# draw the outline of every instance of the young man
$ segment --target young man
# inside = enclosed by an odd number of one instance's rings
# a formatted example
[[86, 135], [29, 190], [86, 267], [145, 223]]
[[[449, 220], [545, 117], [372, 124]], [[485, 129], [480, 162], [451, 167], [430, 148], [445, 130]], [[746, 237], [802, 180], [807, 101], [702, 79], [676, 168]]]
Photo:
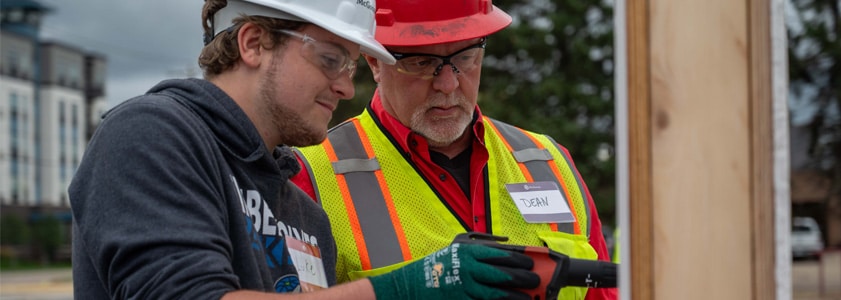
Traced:
[[[534, 288], [539, 280], [530, 270], [533, 262], [526, 256], [482, 246], [451, 244], [417, 262], [387, 274], [334, 287], [336, 248], [326, 216], [313, 200], [286, 180], [301, 169], [288, 146], [304, 146], [319, 143], [325, 138], [327, 124], [338, 101], [353, 97], [352, 78], [360, 50], [389, 64], [394, 60], [373, 37], [374, 1], [346, 0], [299, 1], [261, 0], [207, 0], [203, 12], [206, 45], [198, 59], [207, 79], [164, 80], [144, 95], [127, 101], [106, 113], [69, 188], [73, 217], [73, 274], [75, 299], [287, 299], [278, 292], [312, 291], [295, 297], [310, 299], [464, 298], [468, 296], [482, 298], [526, 297], [513, 288]], [[460, 281], [426, 285], [432, 267]]]
[[[477, 105], [482, 60], [487, 37], [509, 25], [512, 18], [486, 0], [451, 1], [447, 0], [412, 1], [398, 0], [379, 0], [377, 8], [377, 40], [387, 47], [397, 61], [394, 65], [374, 56], [365, 56], [379, 88], [363, 113], [330, 130], [326, 141], [320, 145], [300, 149], [302, 162], [308, 172], [302, 172], [292, 180], [318, 200], [328, 213], [337, 243], [339, 258], [336, 272], [340, 281], [377, 274], [432, 252], [448, 243], [457, 233], [481, 232], [510, 237], [511, 244], [544, 246], [574, 258], [609, 261], [596, 207], [567, 150], [547, 136], [526, 131], [484, 116]], [[560, 290], [561, 299], [616, 299], [616, 289], [567, 287]]]

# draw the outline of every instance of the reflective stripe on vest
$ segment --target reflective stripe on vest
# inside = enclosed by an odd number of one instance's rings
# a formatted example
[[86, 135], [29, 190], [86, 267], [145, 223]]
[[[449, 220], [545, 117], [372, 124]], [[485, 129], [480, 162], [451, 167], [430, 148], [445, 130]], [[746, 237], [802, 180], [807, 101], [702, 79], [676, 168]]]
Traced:
[[[522, 172], [529, 182], [544, 181], [555, 182], [562, 191], [567, 199], [570, 210], [575, 211], [573, 200], [566, 185], [560, 178], [562, 178], [550, 152], [541, 144], [520, 129], [493, 119], [485, 117], [486, 124], [490, 124], [493, 129], [499, 133], [506, 146], [520, 166]], [[579, 216], [574, 213], [577, 222], [552, 224], [553, 230], [574, 234], [581, 234]], [[590, 217], [590, 210], [586, 199], [580, 177], [576, 174], [575, 179], [584, 199], [586, 215], [588, 222]], [[564, 158], [567, 165], [572, 167], [572, 162], [553, 139], [549, 138]], [[589, 225], [586, 229], [586, 236], [589, 236]]]
[[[567, 166], [570, 166], [572, 172], [574, 176], [583, 201], [586, 217], [587, 222], [586, 235], [588, 238], [590, 235], [590, 231], [592, 222], [590, 222], [591, 218], [591, 213], [588, 199], [586, 196], [584, 182], [579, 173], [573, 167], [573, 162], [571, 158], [567, 153], [567, 152], [560, 148], [558, 143], [551, 137], [547, 136], [547, 137], [562, 156], [565, 160]], [[556, 165], [551, 165], [554, 167]]]
[[[380, 268], [402, 261], [412, 260], [408, 245], [391, 199], [391, 194], [385, 187], [384, 177], [367, 139], [365, 132], [361, 129], [356, 118], [333, 129], [336, 134], [325, 140], [324, 145], [340, 185], [346, 205], [349, 209], [349, 216], [354, 232], [361, 232], [361, 238], [356, 238], [362, 264], [365, 269]], [[338, 148], [332, 148], [332, 142], [343, 146]], [[311, 175], [314, 188], [315, 186], [315, 177]], [[381, 218], [386, 215], [391, 217]]]

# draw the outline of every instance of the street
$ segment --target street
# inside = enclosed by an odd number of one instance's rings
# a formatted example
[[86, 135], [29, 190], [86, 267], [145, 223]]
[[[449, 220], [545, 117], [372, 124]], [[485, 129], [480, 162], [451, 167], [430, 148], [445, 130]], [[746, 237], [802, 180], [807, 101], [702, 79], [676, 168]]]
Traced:
[[[73, 299], [72, 290], [72, 277], [70, 269], [0, 272], [0, 299], [7, 300], [60, 300]], [[841, 250], [825, 255], [822, 260], [823, 266], [823, 277], [821, 274], [820, 261], [813, 260], [793, 261], [792, 266], [792, 288], [793, 300], [834, 300], [841, 299]], [[821, 277], [823, 281], [823, 295], [821, 295]]]
[[60, 300], [73, 299], [72, 280], [71, 269], [54, 269], [52, 270], [43, 270], [0, 272], [0, 299], [7, 300]]
[[[816, 260], [810, 260], [794, 261], [792, 265], [792, 292], [794, 300], [818, 300], [841, 299], [841, 250], [831, 251], [824, 254], [820, 261]], [[823, 268], [819, 267], [823, 264]], [[823, 294], [820, 290], [823, 289]]]

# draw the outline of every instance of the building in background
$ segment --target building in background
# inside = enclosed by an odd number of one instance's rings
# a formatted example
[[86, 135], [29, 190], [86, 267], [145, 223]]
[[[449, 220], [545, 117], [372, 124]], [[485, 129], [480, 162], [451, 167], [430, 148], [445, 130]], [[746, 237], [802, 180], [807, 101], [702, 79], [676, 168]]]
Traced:
[[2, 214], [12, 213], [31, 219], [48, 213], [69, 222], [69, 203], [67, 195], [67, 187], [80, 162], [87, 143], [101, 115], [107, 108], [105, 93], [106, 60], [104, 56], [85, 51], [73, 46], [56, 42], [39, 40], [39, 29], [43, 16], [51, 10], [34, 0], [3, 0], [0, 4], [0, 88], [0, 201]]

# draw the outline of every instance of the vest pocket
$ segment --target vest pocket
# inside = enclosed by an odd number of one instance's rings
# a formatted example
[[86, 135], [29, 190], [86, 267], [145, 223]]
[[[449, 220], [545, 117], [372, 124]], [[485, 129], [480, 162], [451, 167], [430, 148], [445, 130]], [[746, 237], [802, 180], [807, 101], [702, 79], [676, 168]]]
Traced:
[[[537, 233], [540, 240], [550, 249], [568, 256], [572, 258], [594, 260], [598, 259], [598, 255], [592, 246], [590, 245], [587, 237], [583, 235], [576, 235], [562, 232], [546, 231], [542, 231]], [[571, 287], [566, 287], [561, 289], [558, 299], [585, 299], [587, 288]]]
[[407, 261], [387, 266], [369, 270], [351, 271], [348, 272], [348, 275], [351, 281], [363, 278], [384, 274], [390, 272], [399, 268], [414, 261], [413, 259], [412, 261]]
[[542, 231], [537, 233], [540, 240], [549, 248], [555, 251], [575, 258], [595, 260], [599, 257], [594, 249], [590, 244], [587, 237], [583, 235], [576, 235], [562, 232], [548, 231]]

